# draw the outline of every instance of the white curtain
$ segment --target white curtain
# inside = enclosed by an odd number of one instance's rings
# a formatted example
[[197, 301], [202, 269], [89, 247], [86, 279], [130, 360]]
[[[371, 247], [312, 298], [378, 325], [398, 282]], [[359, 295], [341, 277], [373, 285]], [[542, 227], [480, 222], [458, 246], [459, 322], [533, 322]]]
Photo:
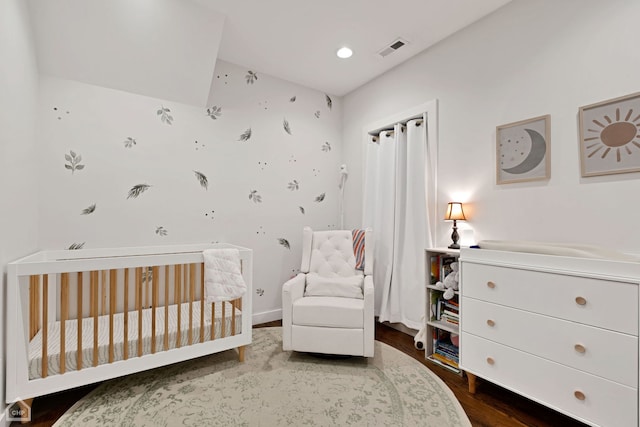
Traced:
[[428, 156], [429, 151], [426, 128], [426, 116], [422, 119], [410, 120], [406, 125], [396, 124], [392, 130], [381, 132], [375, 142], [372, 138], [367, 145], [365, 175], [365, 191], [363, 215], [363, 226], [373, 228], [375, 238], [374, 261], [374, 276], [376, 311], [380, 321], [400, 322], [410, 328], [421, 329], [425, 306], [425, 269], [424, 250], [432, 245], [433, 218], [428, 215], [435, 200], [435, 160]]

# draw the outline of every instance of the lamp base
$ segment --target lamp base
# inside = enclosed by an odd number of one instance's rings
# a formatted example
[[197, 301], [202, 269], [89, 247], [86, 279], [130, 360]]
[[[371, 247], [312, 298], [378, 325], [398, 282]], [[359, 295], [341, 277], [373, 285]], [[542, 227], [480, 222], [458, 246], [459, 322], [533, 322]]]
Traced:
[[460, 245], [457, 243], [459, 238], [459, 236], [457, 230], [457, 224], [455, 218], [453, 221], [453, 231], [451, 237], [453, 242], [452, 244], [448, 246], [448, 248], [453, 249], [460, 249]]
[[448, 248], [453, 249], [460, 249], [460, 245], [456, 243], [454, 243], [450, 245], [449, 244]]

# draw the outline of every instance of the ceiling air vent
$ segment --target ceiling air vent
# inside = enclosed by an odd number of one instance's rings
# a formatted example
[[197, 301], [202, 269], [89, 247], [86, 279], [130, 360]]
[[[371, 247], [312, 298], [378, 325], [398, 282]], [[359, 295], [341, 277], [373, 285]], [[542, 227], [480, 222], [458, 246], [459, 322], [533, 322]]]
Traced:
[[406, 45], [409, 42], [406, 40], [401, 38], [397, 38], [397, 39], [381, 50], [377, 53], [382, 57], [385, 57], [390, 54], [396, 51]]

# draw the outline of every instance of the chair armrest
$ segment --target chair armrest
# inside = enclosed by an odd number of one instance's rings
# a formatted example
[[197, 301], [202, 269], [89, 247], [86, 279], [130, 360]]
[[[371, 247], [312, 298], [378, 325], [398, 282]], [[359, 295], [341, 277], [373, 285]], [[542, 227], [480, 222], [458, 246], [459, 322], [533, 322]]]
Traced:
[[293, 303], [298, 299], [303, 297], [306, 279], [306, 274], [300, 273], [285, 283], [282, 288], [282, 323], [283, 345], [283, 350], [286, 351], [292, 350], [291, 338], [292, 334], [292, 315]]
[[374, 303], [375, 299], [373, 277], [372, 275], [365, 275], [363, 287], [364, 299], [364, 357], [373, 357], [374, 355], [375, 327], [374, 308]]

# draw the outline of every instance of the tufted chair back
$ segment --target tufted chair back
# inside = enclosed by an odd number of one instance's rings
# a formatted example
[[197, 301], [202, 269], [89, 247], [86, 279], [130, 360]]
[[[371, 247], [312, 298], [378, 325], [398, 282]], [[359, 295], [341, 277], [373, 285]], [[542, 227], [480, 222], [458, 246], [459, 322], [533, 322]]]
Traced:
[[[315, 273], [323, 277], [339, 277], [362, 276], [363, 272], [355, 269], [356, 261], [353, 249], [352, 230], [313, 231], [310, 227], [303, 227], [303, 248], [301, 268], [301, 273]], [[372, 259], [372, 250], [367, 251], [371, 240], [368, 231], [365, 238], [365, 274], [370, 274]]]

